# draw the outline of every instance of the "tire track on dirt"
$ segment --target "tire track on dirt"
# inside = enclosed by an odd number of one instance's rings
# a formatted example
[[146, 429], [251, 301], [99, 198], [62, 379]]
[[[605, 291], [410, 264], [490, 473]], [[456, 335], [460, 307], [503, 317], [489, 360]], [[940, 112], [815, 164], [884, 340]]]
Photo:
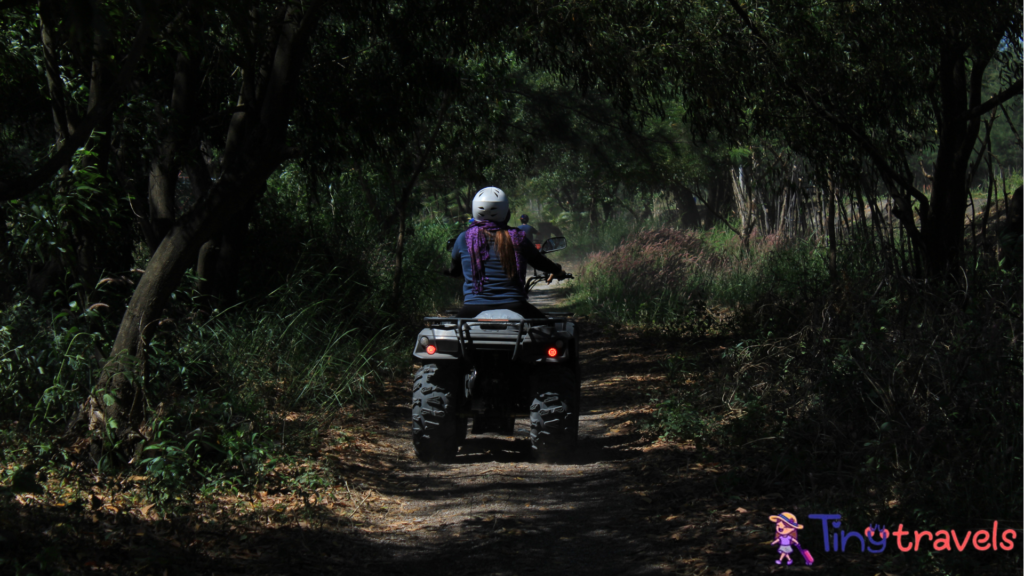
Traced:
[[[337, 481], [344, 483], [344, 499], [324, 500], [314, 491], [301, 496], [307, 501], [302, 520], [246, 531], [245, 555], [196, 549], [186, 551], [178, 574], [317, 574], [514, 575], [518, 574], [659, 575], [723, 575], [792, 573], [875, 574], [882, 559], [860, 555], [822, 555], [815, 549], [818, 565], [777, 566], [770, 515], [786, 509], [805, 516], [797, 495], [789, 494], [754, 462], [741, 462], [722, 450], [697, 454], [692, 445], [658, 440], [642, 431], [639, 423], [652, 414], [652, 397], [664, 397], [669, 389], [659, 365], [670, 356], [710, 357], [721, 352], [720, 342], [673, 340], [581, 321], [582, 406], [578, 449], [568, 463], [538, 464], [530, 461], [529, 421], [517, 420], [514, 436], [470, 435], [451, 465], [419, 463], [411, 443], [411, 372], [404, 382], [394, 382], [372, 406], [341, 417], [344, 439], [339, 450], [325, 448], [321, 457]], [[533, 301], [548, 309], [561, 303], [562, 289], [543, 287]], [[208, 530], [224, 532], [230, 528], [211, 525]]]
[[[652, 413], [652, 397], [665, 395], [668, 388], [659, 365], [670, 356], [720, 353], [723, 348], [710, 341], [674, 341], [628, 329], [607, 327], [582, 321], [581, 328], [582, 407], [579, 445], [570, 461], [560, 464], [531, 463], [528, 420], [517, 420], [514, 436], [470, 435], [452, 464], [425, 464], [416, 460], [411, 441], [411, 372], [405, 382], [393, 382], [373, 406], [342, 417], [346, 439], [342, 452], [323, 452], [333, 477], [344, 483], [345, 499], [307, 503], [306, 520], [249, 532], [250, 559], [202, 553], [190, 558], [203, 574], [317, 574], [514, 575], [518, 574], [659, 575], [723, 575], [791, 573], [874, 574], [865, 557], [832, 555], [816, 566], [776, 566], [769, 515], [785, 510], [806, 514], [755, 465], [731, 460], [725, 452], [697, 454], [692, 445], [656, 440], [638, 425]], [[554, 287], [538, 292], [535, 302], [549, 309], [561, 302], [562, 291]]]
[[[801, 565], [777, 566], [768, 516], [793, 506], [792, 496], [765, 487], [757, 473], [740, 465], [717, 462], [712, 454], [699, 459], [692, 445], [661, 441], [642, 431], [640, 423], [652, 413], [652, 396], [665, 394], [666, 387], [660, 364], [671, 355], [709, 354], [722, 348], [707, 341], [676, 343], [632, 330], [581, 322], [582, 405], [579, 443], [574, 457], [561, 465], [530, 462], [529, 421], [518, 419], [513, 437], [488, 434], [468, 437], [452, 464], [423, 464], [415, 458], [410, 437], [410, 382], [391, 390], [391, 410], [374, 425], [380, 435], [366, 448], [388, 472], [385, 477], [367, 481], [390, 502], [352, 529], [373, 544], [374, 558], [361, 566], [371, 573], [510, 575], [519, 574], [658, 575], [667, 574], [718, 575], [808, 573], [817, 568]], [[867, 567], [854, 557], [829, 559], [828, 574], [864, 574]], [[565, 289], [543, 286], [530, 301], [549, 311], [562, 303]]]
[[[492, 434], [470, 435], [452, 464], [424, 464], [417, 461], [411, 447], [408, 398], [395, 398], [391, 417], [382, 423], [374, 451], [394, 468], [387, 485], [377, 486], [381, 493], [395, 500], [395, 505], [362, 530], [391, 553], [373, 563], [380, 571], [450, 574], [502, 574], [586, 572], [593, 574], [656, 574], [676, 572], [673, 545], [656, 546], [648, 517], [658, 506], [637, 487], [633, 472], [651, 444], [632, 425], [645, 410], [642, 381], [651, 373], [664, 353], [639, 356], [612, 337], [596, 334], [585, 323], [581, 356], [583, 379], [579, 445], [573, 459], [563, 464], [539, 464], [529, 461], [529, 421], [517, 419], [514, 437]], [[547, 310], [561, 302], [562, 290], [545, 286], [532, 301]]]

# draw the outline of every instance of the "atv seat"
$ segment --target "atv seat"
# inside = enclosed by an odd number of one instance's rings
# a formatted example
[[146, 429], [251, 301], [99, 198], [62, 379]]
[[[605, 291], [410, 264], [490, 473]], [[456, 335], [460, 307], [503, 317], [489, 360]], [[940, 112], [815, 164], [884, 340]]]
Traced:
[[508, 309], [498, 309], [494, 310], [489, 310], [481, 312], [475, 316], [476, 319], [485, 320], [522, 320], [526, 319], [521, 315]]

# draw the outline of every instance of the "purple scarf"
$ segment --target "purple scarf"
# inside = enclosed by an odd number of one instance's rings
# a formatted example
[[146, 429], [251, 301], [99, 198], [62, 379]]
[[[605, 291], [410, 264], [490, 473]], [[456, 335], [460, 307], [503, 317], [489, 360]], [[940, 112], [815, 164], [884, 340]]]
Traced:
[[523, 231], [490, 221], [480, 220], [474, 222], [466, 233], [466, 241], [470, 252], [473, 278], [473, 285], [472, 290], [474, 294], [482, 294], [484, 282], [488, 280], [484, 273], [484, 262], [488, 260], [490, 255], [487, 245], [487, 239], [484, 230], [494, 232], [501, 230], [507, 230], [514, 247], [515, 261], [519, 286], [524, 286], [525, 266], [520, 253], [519, 245], [523, 240], [525, 235]]

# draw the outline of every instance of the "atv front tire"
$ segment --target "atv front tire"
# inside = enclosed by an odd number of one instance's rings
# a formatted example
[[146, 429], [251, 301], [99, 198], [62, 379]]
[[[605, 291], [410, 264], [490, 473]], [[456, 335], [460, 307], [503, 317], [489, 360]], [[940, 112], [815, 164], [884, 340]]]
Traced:
[[414, 381], [412, 407], [412, 436], [415, 453], [420, 460], [426, 462], [452, 462], [457, 452], [459, 443], [466, 438], [466, 420], [456, 414], [459, 376], [452, 367], [427, 364], [416, 373]]
[[578, 433], [578, 417], [575, 399], [575, 380], [573, 371], [563, 366], [537, 369], [531, 379], [533, 398], [530, 411], [532, 453], [538, 462], [553, 462], [563, 460], [570, 456], [576, 445]]

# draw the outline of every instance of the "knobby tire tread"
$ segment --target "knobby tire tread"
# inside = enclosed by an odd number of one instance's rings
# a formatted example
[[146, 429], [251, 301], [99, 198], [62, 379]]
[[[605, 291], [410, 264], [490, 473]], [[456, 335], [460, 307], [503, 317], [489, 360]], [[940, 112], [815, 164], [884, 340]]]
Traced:
[[531, 430], [530, 435], [532, 452], [536, 460], [543, 462], [556, 462], [565, 460], [571, 455], [576, 445], [578, 434], [578, 404], [574, 372], [569, 368], [562, 365], [550, 368], [537, 369], [531, 378], [531, 388], [533, 399], [530, 409]]
[[458, 375], [453, 368], [429, 364], [422, 367], [416, 374], [414, 380], [412, 406], [412, 436], [415, 453], [420, 460], [426, 462], [451, 462], [455, 457], [459, 444], [465, 437], [465, 419], [458, 416], [456, 412], [457, 406]]

